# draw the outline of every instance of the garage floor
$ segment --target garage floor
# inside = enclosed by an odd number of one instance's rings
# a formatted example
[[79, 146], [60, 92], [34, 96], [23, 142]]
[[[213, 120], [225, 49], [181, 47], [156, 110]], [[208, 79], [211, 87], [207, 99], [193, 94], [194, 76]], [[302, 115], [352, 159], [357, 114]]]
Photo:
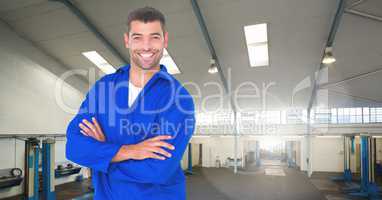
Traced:
[[[341, 193], [341, 184], [330, 181], [329, 177], [337, 174], [325, 173], [314, 174], [310, 180], [304, 173], [297, 170], [288, 168], [284, 166], [269, 165], [258, 168], [252, 168], [244, 170], [239, 170], [238, 174], [234, 175], [231, 169], [223, 168], [194, 168], [194, 174], [187, 177], [187, 192], [188, 200], [200, 200], [204, 199], [213, 200], [308, 200], [341, 200], [350, 199], [349, 197]], [[86, 180], [80, 183], [76, 182], [61, 185], [56, 188], [57, 196], [57, 200], [64, 200], [73, 199], [78, 200], [83, 199], [92, 199], [89, 193], [89, 181]], [[21, 199], [20, 197], [6, 199], [11, 200]]]

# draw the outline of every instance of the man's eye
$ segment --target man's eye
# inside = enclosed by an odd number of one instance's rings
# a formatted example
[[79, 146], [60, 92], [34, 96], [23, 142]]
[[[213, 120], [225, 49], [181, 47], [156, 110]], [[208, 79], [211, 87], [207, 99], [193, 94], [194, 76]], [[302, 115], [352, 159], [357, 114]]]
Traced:
[[134, 40], [139, 40], [141, 38], [139, 37], [133, 37]]

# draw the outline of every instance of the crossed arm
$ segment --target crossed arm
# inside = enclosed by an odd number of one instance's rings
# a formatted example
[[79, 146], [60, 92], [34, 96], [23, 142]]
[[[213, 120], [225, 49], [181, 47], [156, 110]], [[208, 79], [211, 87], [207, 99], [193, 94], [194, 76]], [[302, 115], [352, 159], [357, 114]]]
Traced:
[[[185, 125], [182, 120], [187, 120], [194, 121], [193, 114], [187, 117], [175, 121], [182, 121], [180, 129], [184, 129], [173, 137], [160, 134], [156, 137], [151, 138], [137, 144], [125, 145], [119, 145], [105, 141], [105, 136], [96, 119], [92, 119], [93, 123], [90, 123], [90, 120], [79, 120], [79, 115], [70, 123], [67, 134], [67, 138], [66, 155], [68, 159], [78, 164], [91, 168], [96, 171], [109, 174], [112, 178], [134, 182], [145, 183], [151, 183], [164, 184], [168, 182], [180, 165], [180, 161], [191, 137], [195, 124]], [[171, 116], [172, 120], [177, 116]]]
[[[142, 160], [150, 158], [154, 159], [163, 160], [172, 156], [169, 152], [163, 149], [164, 148], [171, 150], [175, 150], [174, 146], [164, 141], [167, 140], [172, 139], [172, 137], [168, 135], [161, 135], [146, 140], [137, 144], [127, 145], [122, 145], [116, 154], [112, 159], [111, 162], [119, 162], [129, 160]], [[101, 127], [96, 118], [92, 117], [91, 123], [85, 119], [79, 124], [80, 132], [85, 136], [90, 137], [100, 142], [105, 142], [105, 136]]]
[[179, 167], [184, 152], [193, 133], [194, 129], [195, 121], [193, 112], [183, 112], [182, 110], [194, 111], [194, 107], [192, 99], [181, 99], [178, 103], [171, 106], [165, 111], [160, 113], [161, 122], [177, 126], [177, 130], [158, 130], [158, 136], [151, 138], [136, 144], [125, 145], [108, 142], [105, 137], [108, 133], [104, 133], [97, 119], [97, 110], [92, 110], [92, 105], [98, 105], [98, 91], [95, 86], [88, 94], [85, 100], [81, 105], [80, 111], [69, 124], [67, 131], [66, 156], [68, 159], [76, 163], [90, 168], [98, 172], [107, 173], [114, 178], [143, 183], [166, 183]]

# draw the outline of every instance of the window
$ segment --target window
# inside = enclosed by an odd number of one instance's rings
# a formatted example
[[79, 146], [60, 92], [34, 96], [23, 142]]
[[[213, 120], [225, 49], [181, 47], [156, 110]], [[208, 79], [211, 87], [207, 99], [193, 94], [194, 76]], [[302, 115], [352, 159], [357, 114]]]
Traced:
[[266, 111], [266, 123], [269, 124], [280, 124], [281, 122], [281, 120], [280, 111]]
[[382, 108], [370, 108], [370, 123], [375, 123], [382, 122]]
[[316, 107], [316, 111], [314, 117], [314, 122], [317, 123], [324, 123], [326, 124], [330, 122], [331, 118], [331, 113], [329, 109], [317, 108]]
[[362, 108], [350, 108], [350, 123], [362, 123]]
[[331, 111], [331, 123], [335, 124], [338, 123], [337, 116], [337, 109], [336, 108], [332, 108]]
[[305, 110], [295, 109], [291, 109], [286, 111], [286, 123], [289, 124], [299, 124], [306, 123], [307, 113], [307, 111]]
[[364, 107], [363, 110], [363, 123], [370, 123], [370, 112], [369, 114], [370, 109], [368, 107]]
[[268, 46], [267, 25], [266, 23], [261, 23], [263, 24], [249, 25], [244, 27], [244, 29], [246, 41], [248, 51], [249, 59], [251, 67], [267, 66], [269, 65]]

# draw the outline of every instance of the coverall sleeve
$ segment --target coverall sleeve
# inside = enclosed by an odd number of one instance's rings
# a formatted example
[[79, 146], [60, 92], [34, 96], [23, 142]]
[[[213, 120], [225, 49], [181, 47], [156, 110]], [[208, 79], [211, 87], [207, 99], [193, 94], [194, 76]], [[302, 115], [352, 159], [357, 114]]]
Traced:
[[85, 99], [82, 103], [80, 107], [79, 111], [69, 124], [67, 128], [66, 137], [67, 137], [66, 148], [66, 155], [67, 159], [73, 161], [73, 162], [83, 166], [88, 167], [96, 171], [107, 173], [110, 163], [112, 159], [121, 147], [122, 146], [117, 144], [104, 142], [100, 142], [96, 140], [91, 137], [84, 136], [80, 131], [79, 123], [84, 119], [91, 121], [92, 116], [97, 118], [98, 94], [98, 81], [88, 93]]
[[164, 141], [171, 144], [175, 147], [175, 150], [164, 149], [171, 153], [172, 157], [161, 160], [156, 159], [132, 160], [117, 163], [109, 170], [113, 170], [113, 178], [115, 178], [133, 182], [165, 184], [177, 170], [180, 165], [180, 162], [191, 137], [194, 131], [195, 124], [194, 107], [192, 99], [182, 101], [181, 105], [177, 104], [174, 105], [169, 109], [161, 114], [161, 129], [159, 130], [159, 134], [164, 135], [170, 135], [174, 138]]

